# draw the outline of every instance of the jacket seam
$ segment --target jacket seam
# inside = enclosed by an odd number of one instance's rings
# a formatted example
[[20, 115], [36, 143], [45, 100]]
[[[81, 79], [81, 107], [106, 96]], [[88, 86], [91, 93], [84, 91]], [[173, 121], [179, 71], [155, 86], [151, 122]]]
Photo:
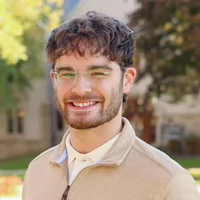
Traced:
[[133, 149], [144, 156], [149, 159], [158, 166], [159, 166], [164, 170], [172, 177], [173, 177], [173, 173], [169, 170], [162, 164], [157, 161], [157, 160], [146, 154], [139, 150], [133, 146], [132, 147]]
[[175, 178], [179, 176], [181, 173], [182, 172], [178, 172], [178, 173], [174, 175], [168, 183], [161, 195], [160, 198], [162, 200], [170, 186], [172, 185], [173, 180], [175, 180]]

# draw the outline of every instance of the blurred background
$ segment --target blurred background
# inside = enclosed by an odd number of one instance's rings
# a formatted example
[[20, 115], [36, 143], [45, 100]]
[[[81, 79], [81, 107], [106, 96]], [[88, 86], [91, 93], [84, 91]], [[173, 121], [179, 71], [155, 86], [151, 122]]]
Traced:
[[49, 76], [50, 67], [46, 63], [44, 53], [44, 47], [51, 30], [61, 23], [74, 17], [84, 14], [90, 10], [99, 11], [114, 17], [126, 23], [135, 33], [137, 44], [134, 66], [138, 71], [137, 79], [129, 95], [128, 108], [124, 114], [131, 122], [138, 136], [148, 143], [165, 152], [190, 171], [196, 181], [200, 185], [200, 66], [200, 1], [193, 0], [86, 0], [0, 0], [0, 198], [20, 196], [24, 174], [29, 162], [41, 152], [59, 143], [67, 127], [58, 112], [55, 105], [52, 85]]

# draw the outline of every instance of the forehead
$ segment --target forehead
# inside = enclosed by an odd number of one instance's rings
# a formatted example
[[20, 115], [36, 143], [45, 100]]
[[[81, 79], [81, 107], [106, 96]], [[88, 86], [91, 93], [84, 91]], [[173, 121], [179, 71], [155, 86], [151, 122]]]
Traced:
[[108, 66], [113, 68], [114, 69], [120, 68], [119, 67], [119, 66], [116, 62], [110, 61], [107, 57], [100, 54], [91, 55], [90, 53], [87, 53], [83, 56], [81, 56], [77, 53], [73, 52], [73, 53], [64, 54], [64, 55], [56, 59], [55, 64], [55, 69], [65, 67], [73, 67], [78, 70], [85, 70], [90, 67], [93, 66]]

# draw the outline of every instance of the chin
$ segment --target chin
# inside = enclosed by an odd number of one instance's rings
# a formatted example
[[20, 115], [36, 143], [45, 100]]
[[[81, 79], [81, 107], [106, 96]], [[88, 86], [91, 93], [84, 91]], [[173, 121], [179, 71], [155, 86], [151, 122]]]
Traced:
[[93, 123], [89, 122], [91, 123], [87, 122], [89, 123], [83, 122], [67, 122], [71, 128], [73, 128], [79, 130], [83, 130], [95, 128], [101, 125], [102, 124], [97, 123]]

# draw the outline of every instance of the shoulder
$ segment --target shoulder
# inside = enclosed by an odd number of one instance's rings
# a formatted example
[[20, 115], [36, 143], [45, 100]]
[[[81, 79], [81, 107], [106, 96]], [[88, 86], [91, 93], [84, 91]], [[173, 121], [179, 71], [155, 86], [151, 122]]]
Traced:
[[49, 165], [51, 158], [53, 154], [53, 153], [57, 147], [58, 146], [55, 146], [45, 151], [39, 155], [34, 159], [31, 162], [28, 167], [25, 175], [25, 179], [28, 180], [32, 180], [37, 178], [45, 173], [50, 165]]
[[54, 147], [48, 149], [40, 154], [31, 161], [28, 167], [27, 172], [32, 171], [30, 172], [37, 171], [39, 170], [37, 169], [41, 169], [41, 171], [44, 167], [44, 169], [48, 167], [46, 166], [49, 166], [50, 161], [51, 163], [52, 157], [53, 155], [58, 146], [54, 146]]
[[[186, 170], [175, 161], [163, 152], [146, 143], [140, 139], [136, 137], [135, 141], [128, 155], [127, 159], [126, 166], [129, 166], [130, 171], [129, 177], [133, 178], [136, 173], [141, 181], [141, 184], [145, 183], [148, 184], [152, 191], [159, 192], [160, 196], [161, 195], [159, 199], [168, 199], [169, 195], [171, 199], [192, 199], [196, 200], [200, 195], [197, 189], [197, 187], [193, 178], [187, 170]], [[181, 195], [186, 197], [180, 198]]]
[[59, 145], [52, 147], [43, 152], [33, 159], [30, 164], [31, 165], [35, 163], [40, 161], [41, 160], [46, 159], [50, 159], [51, 156], [54, 151], [58, 146]]
[[132, 150], [134, 153], [139, 155], [139, 160], [142, 162], [144, 162], [150, 166], [152, 166], [156, 171], [156, 169], [164, 172], [170, 176], [172, 176], [178, 172], [176, 171], [180, 171], [185, 172], [189, 174], [186, 170], [175, 161], [166, 154], [163, 152], [148, 144], [137, 137], [136, 138], [134, 145], [132, 146]]
[[163, 189], [166, 188], [169, 183], [175, 178], [177, 174], [182, 174], [183, 177], [188, 177], [192, 178], [188, 171], [186, 170], [175, 161], [163, 152], [146, 143], [140, 139], [136, 137], [134, 144], [133, 144], [131, 149], [124, 164], [125, 165], [130, 169], [129, 173], [134, 175], [135, 172], [139, 177], [140, 175], [140, 179], [146, 182], [147, 180], [153, 185], [160, 188], [163, 187]]
[[174, 199], [189, 200], [187, 199], [195, 200], [199, 200], [200, 198], [200, 194], [198, 190], [194, 180], [193, 179], [189, 174], [178, 172], [179, 173], [175, 174], [163, 192], [161, 197], [159, 198], [162, 199], [166, 199], [171, 198], [169, 199]]

